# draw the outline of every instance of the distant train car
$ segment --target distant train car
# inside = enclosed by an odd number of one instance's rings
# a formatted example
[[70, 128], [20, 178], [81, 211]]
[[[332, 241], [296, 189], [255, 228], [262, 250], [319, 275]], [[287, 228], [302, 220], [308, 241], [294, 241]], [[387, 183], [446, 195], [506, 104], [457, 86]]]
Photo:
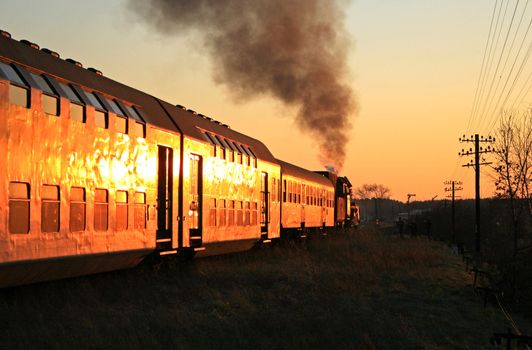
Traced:
[[329, 179], [329, 180], [334, 185], [335, 188], [334, 193], [334, 222], [336, 227], [340, 227], [351, 226], [348, 225], [352, 215], [351, 210], [351, 197], [352, 185], [347, 177], [338, 176], [336, 173], [328, 171], [317, 171], [315, 172]]
[[281, 182], [282, 187], [281, 226], [281, 232], [286, 235], [304, 235], [311, 231], [327, 227], [334, 227], [334, 187], [328, 179], [317, 173], [304, 169], [280, 160], [282, 177]]

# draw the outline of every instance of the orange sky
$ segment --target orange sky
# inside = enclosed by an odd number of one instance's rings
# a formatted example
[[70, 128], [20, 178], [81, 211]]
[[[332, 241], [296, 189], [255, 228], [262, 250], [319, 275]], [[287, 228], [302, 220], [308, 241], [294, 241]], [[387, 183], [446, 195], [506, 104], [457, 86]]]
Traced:
[[[474, 197], [474, 170], [460, 167], [457, 153], [462, 147], [457, 138], [467, 131], [474, 133], [475, 129], [466, 130], [473, 103], [493, 8], [494, 2], [482, 0], [458, 0], [436, 1], [356, 0], [346, 7], [348, 29], [354, 44], [349, 57], [350, 76], [344, 78], [357, 94], [359, 112], [353, 116], [353, 128], [350, 133], [349, 153], [342, 172], [357, 186], [366, 183], [381, 183], [391, 188], [393, 198], [406, 202], [406, 193], [416, 193], [416, 200], [445, 197], [443, 182], [453, 178], [464, 182], [462, 196]], [[111, 3], [102, 0], [76, 3], [64, 0], [37, 2], [26, 0], [3, 0], [0, 4], [1, 29], [9, 31], [15, 39], [28, 39], [60, 53], [63, 58], [71, 57], [90, 67], [98, 68], [107, 76], [173, 103], [183, 105], [228, 124], [233, 128], [263, 141], [277, 157], [309, 169], [321, 169], [313, 139], [298, 130], [293, 121], [296, 109], [287, 107], [265, 95], [248, 101], [234, 101], [224, 86], [216, 85], [212, 79], [210, 62], [197, 37], [191, 36], [180, 38], [162, 36], [141, 23], [134, 23], [124, 9], [124, 0]], [[491, 179], [483, 178], [483, 196], [492, 195]]]

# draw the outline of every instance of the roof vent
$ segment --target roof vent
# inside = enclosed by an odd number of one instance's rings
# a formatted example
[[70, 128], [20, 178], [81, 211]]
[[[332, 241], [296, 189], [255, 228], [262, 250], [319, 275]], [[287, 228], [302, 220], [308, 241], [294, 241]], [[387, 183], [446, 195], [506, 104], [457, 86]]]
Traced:
[[202, 114], [198, 114], [198, 116], [203, 117], [201, 118], [207, 119], [207, 117], [206, 116]]
[[68, 59], [64, 60], [80, 68], [84, 67], [83, 66], [81, 63], [70, 58], [66, 58]]
[[218, 124], [218, 125], [222, 125], [223, 124], [219, 121], [215, 120], [212, 121]]
[[197, 115], [199, 114], [195, 111], [191, 109], [187, 109], [187, 111], [195, 115]]
[[33, 48], [39, 50], [39, 46], [36, 44], [27, 40], [23, 39], [24, 40], [20, 40], [20, 42]]
[[8, 38], [12, 38], [11, 34], [10, 33], [6, 31], [0, 30], [0, 35], [5, 37]]
[[40, 50], [56, 58], [60, 58], [60, 55], [56, 52], [46, 48], [44, 48]]
[[181, 109], [186, 110], [186, 109], [187, 108], [182, 105], [178, 104], [175, 106]]
[[100, 70], [90, 67], [92, 68], [87, 68], [87, 70], [92, 72], [96, 74], [96, 75], [103, 76], [103, 74]]
[[221, 124], [222, 126], [227, 128], [230, 129], [230, 126], [227, 124]]

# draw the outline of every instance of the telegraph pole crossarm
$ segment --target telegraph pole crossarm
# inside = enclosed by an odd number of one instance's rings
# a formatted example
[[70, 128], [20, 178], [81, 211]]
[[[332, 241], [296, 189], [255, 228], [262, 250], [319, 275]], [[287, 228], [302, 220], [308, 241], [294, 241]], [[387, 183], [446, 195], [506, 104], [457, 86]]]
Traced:
[[451, 185], [451, 187], [445, 187], [445, 191], [447, 192], [451, 192], [451, 194], [452, 195], [446, 196], [452, 198], [451, 211], [452, 229], [452, 233], [451, 244], [455, 245], [456, 241], [455, 218], [455, 198], [459, 198], [460, 197], [455, 195], [455, 192], [463, 189], [461, 186], [463, 183], [460, 181], [449, 180], [451, 181], [445, 181], [444, 184], [448, 186], [449, 185]]

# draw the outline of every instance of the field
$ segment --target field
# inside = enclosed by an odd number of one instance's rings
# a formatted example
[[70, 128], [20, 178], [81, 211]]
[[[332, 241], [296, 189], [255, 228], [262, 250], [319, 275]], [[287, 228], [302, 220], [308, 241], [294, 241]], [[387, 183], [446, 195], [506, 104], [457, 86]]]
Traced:
[[[161, 263], [146, 263], [134, 269], [80, 278], [0, 290], [0, 348], [11, 349], [44, 348], [100, 348], [111, 349], [134, 348], [221, 349], [492, 349], [489, 339], [494, 332], [504, 332], [509, 325], [499, 310], [492, 306], [483, 309], [481, 298], [473, 292], [471, 275], [466, 272], [460, 257], [451, 255], [445, 244], [420, 238], [404, 238], [387, 235], [370, 227], [364, 227], [341, 234], [315, 237], [304, 242], [286, 242], [240, 254], [183, 262], [167, 258]], [[523, 320], [517, 320], [520, 325], [525, 326]]]

